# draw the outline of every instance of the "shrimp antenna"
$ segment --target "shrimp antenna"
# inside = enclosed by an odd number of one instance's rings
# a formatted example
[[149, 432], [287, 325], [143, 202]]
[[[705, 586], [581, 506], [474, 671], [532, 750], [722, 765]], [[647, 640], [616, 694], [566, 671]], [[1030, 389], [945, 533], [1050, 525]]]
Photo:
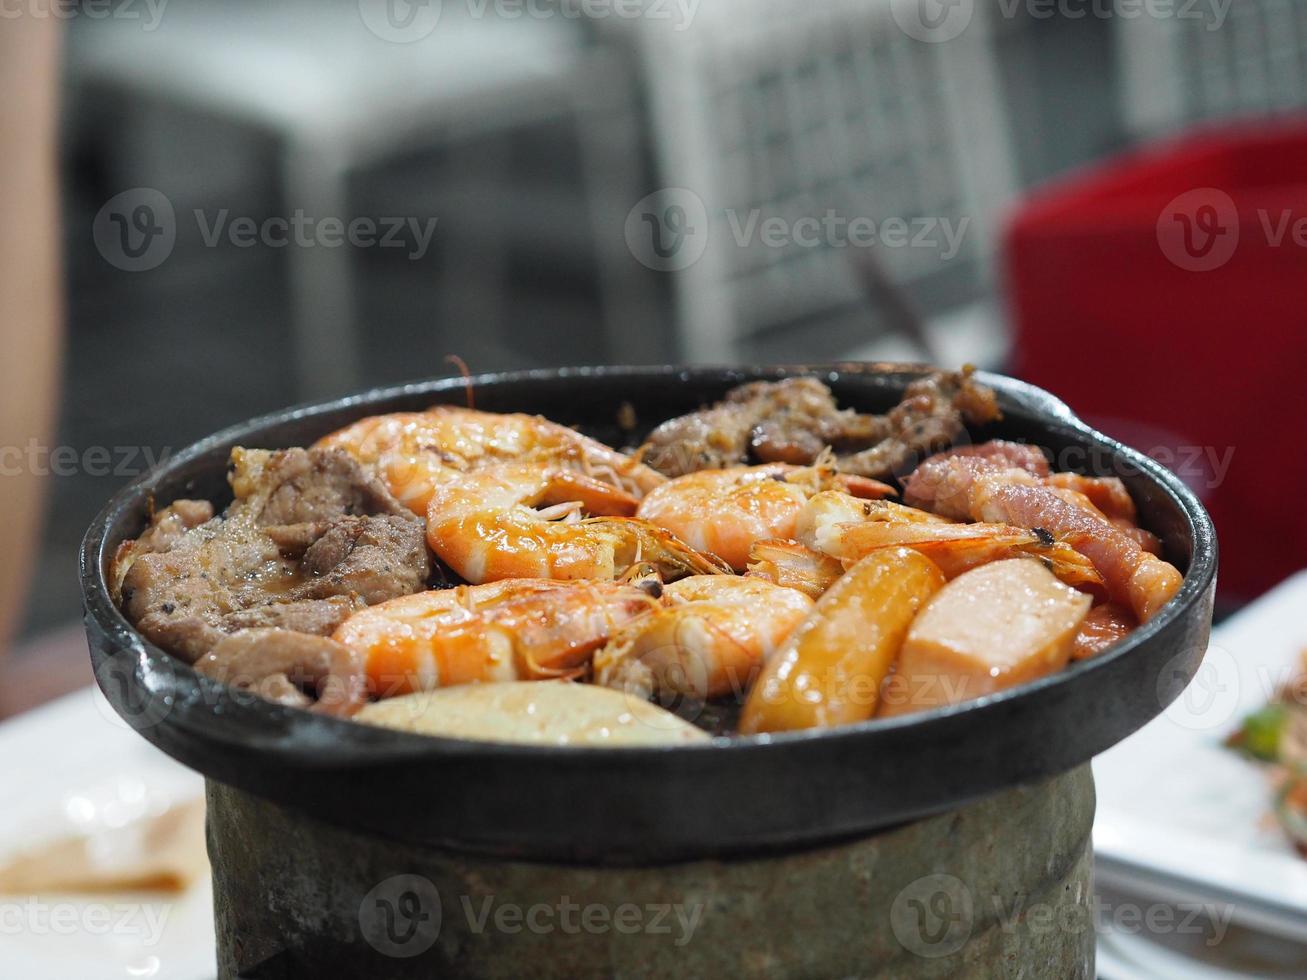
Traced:
[[443, 360], [456, 366], [465, 383], [467, 406], [469, 410], [474, 409], [474, 388], [470, 371], [465, 361], [459, 356], [455, 354], [447, 354]]

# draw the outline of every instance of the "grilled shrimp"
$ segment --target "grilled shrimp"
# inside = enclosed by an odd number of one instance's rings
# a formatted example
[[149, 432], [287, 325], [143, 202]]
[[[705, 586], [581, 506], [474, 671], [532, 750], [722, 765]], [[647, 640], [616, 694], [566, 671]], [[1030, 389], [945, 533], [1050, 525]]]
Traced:
[[474, 470], [432, 491], [427, 516], [427, 541], [434, 552], [468, 582], [481, 583], [507, 578], [616, 579], [637, 563], [651, 564], [664, 579], [730, 571], [716, 559], [693, 550], [671, 533], [646, 521], [619, 516], [630, 512], [631, 498], [618, 488], [584, 475], [530, 461]]
[[596, 681], [605, 686], [619, 688], [648, 697], [656, 693], [672, 693], [703, 699], [745, 692], [767, 658], [812, 609], [813, 601], [800, 592], [756, 579], [716, 575], [688, 577], [665, 587], [663, 598], [664, 608], [636, 620], [616, 632], [594, 659]]
[[552, 466], [578, 472], [620, 488], [636, 499], [666, 480], [656, 471], [624, 454], [567, 427], [535, 415], [493, 413], [452, 406], [436, 406], [424, 412], [397, 413], [366, 418], [321, 439], [316, 445], [344, 449], [364, 463], [375, 464], [394, 495], [419, 515], [425, 516], [433, 490], [471, 470], [510, 462], [547, 458]]
[[905, 498], [946, 515], [1009, 524], [1043, 533], [1069, 545], [1091, 561], [1104, 580], [1109, 598], [1130, 608], [1141, 622], [1146, 621], [1178, 591], [1183, 581], [1180, 571], [1151, 552], [1147, 540], [1107, 518], [1091, 501], [1087, 507], [1081, 491], [1051, 485], [1021, 469], [997, 467], [982, 459], [941, 455], [925, 461], [906, 482]]
[[717, 555], [739, 572], [748, 565], [750, 548], [757, 540], [794, 537], [795, 520], [806, 502], [815, 492], [835, 487], [870, 498], [894, 493], [890, 486], [868, 478], [838, 474], [823, 464], [805, 467], [777, 463], [759, 466], [706, 470], [682, 476], [651, 490], [639, 505], [636, 516], [671, 531], [697, 549]]
[[845, 558], [847, 549], [841, 539], [849, 528], [867, 523], [904, 523], [951, 524], [952, 522], [926, 511], [889, 501], [866, 501], [838, 491], [825, 491], [813, 496], [803, 507], [795, 521], [795, 537], [807, 547], [837, 558]]
[[747, 576], [801, 591], [814, 600], [826, 592], [845, 571], [843, 564], [838, 560], [793, 540], [771, 539], [754, 543], [750, 552]]
[[362, 658], [373, 693], [385, 697], [471, 682], [545, 679], [582, 674], [593, 652], [621, 626], [657, 607], [657, 601], [636, 586], [610, 582], [564, 582], [524, 579], [420, 593], [392, 600], [358, 611], [337, 629], [333, 638]]
[[865, 502], [833, 491], [814, 496], [798, 519], [798, 536], [801, 544], [849, 564], [880, 548], [909, 547], [931, 558], [949, 580], [973, 568], [993, 561], [1025, 556], [1038, 558], [1066, 584], [1102, 595], [1103, 579], [1091, 561], [1066, 543], [1024, 528], [998, 523], [952, 523], [916, 509], [885, 501]]

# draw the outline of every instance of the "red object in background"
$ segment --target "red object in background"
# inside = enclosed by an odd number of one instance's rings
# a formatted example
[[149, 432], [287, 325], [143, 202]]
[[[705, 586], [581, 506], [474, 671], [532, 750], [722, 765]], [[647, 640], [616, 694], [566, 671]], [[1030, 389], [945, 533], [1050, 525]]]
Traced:
[[1214, 517], [1221, 548], [1219, 585], [1223, 599], [1248, 600], [1307, 563], [1307, 119], [1293, 124], [1208, 130], [1111, 161], [1037, 192], [1022, 205], [1006, 233], [1005, 260], [1016, 331], [1014, 374], [1053, 391], [1090, 423], [1169, 465], [1197, 491]]

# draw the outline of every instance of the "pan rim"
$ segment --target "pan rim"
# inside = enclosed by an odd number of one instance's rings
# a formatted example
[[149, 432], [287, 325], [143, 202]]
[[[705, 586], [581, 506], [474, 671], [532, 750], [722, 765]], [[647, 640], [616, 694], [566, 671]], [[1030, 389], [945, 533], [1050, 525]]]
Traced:
[[[1215, 581], [1218, 553], [1215, 530], [1201, 502], [1181, 480], [1155, 460], [1088, 426], [1054, 395], [1019, 380], [985, 371], [975, 376], [1046, 422], [1130, 465], [1170, 498], [1185, 517], [1192, 552], [1181, 591], [1152, 619], [1102, 655], [1070, 665], [1061, 672], [978, 699], [898, 717], [875, 719], [831, 728], [759, 735], [717, 736], [705, 742], [676, 745], [615, 747], [526, 745], [421, 735], [313, 714], [248, 696], [239, 700], [250, 721], [282, 726], [289, 716], [302, 739], [263, 740], [248, 734], [233, 737], [211, 725], [215, 707], [230, 698], [234, 690], [199, 673], [140, 635], [111, 600], [106, 573], [110, 530], [122, 509], [162, 485], [185, 464], [233, 440], [251, 437], [276, 425], [428, 394], [436, 395], [472, 386], [591, 378], [678, 377], [729, 384], [757, 378], [810, 375], [840, 378], [852, 375], [914, 375], [934, 369], [927, 365], [835, 361], [829, 364], [742, 366], [736, 365], [578, 366], [423, 379], [370, 389], [334, 399], [306, 403], [230, 425], [186, 447], [115, 494], [93, 520], [81, 544], [80, 571], [85, 617], [113, 640], [114, 656], [130, 655], [143, 674], [159, 681], [158, 695], [174, 699], [168, 723], [236, 751], [275, 751], [283, 760], [308, 770], [326, 766], [336, 770], [376, 765], [382, 753], [387, 760], [526, 758], [545, 766], [606, 757], [636, 766], [645, 760], [716, 753], [736, 758], [789, 746], [856, 744], [876, 735], [943, 728], [966, 716], [978, 718], [1077, 684], [1082, 677], [1108, 670], [1195, 609]], [[332, 752], [328, 760], [321, 753], [329, 740]], [[185, 710], [176, 710], [179, 697]]]

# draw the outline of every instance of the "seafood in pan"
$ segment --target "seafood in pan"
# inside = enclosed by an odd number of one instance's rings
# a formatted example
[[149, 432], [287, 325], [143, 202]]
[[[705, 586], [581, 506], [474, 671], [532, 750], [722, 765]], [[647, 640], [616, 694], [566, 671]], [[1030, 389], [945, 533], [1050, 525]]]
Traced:
[[119, 550], [109, 574], [124, 611], [145, 635], [210, 676], [282, 705], [430, 734], [569, 745], [684, 743], [716, 735], [758, 735], [900, 716], [994, 694], [1099, 655], [1163, 608], [1183, 583], [1119, 479], [1055, 471], [1038, 446], [973, 438], [999, 416], [993, 393], [967, 371], [932, 373], [909, 385], [901, 402], [882, 417], [839, 406], [830, 390], [813, 377], [743, 385], [712, 406], [656, 426], [643, 445], [624, 452], [543, 417], [448, 407], [364, 418], [306, 448], [234, 451], [231, 478], [234, 502], [221, 514], [207, 501], [174, 501]]

